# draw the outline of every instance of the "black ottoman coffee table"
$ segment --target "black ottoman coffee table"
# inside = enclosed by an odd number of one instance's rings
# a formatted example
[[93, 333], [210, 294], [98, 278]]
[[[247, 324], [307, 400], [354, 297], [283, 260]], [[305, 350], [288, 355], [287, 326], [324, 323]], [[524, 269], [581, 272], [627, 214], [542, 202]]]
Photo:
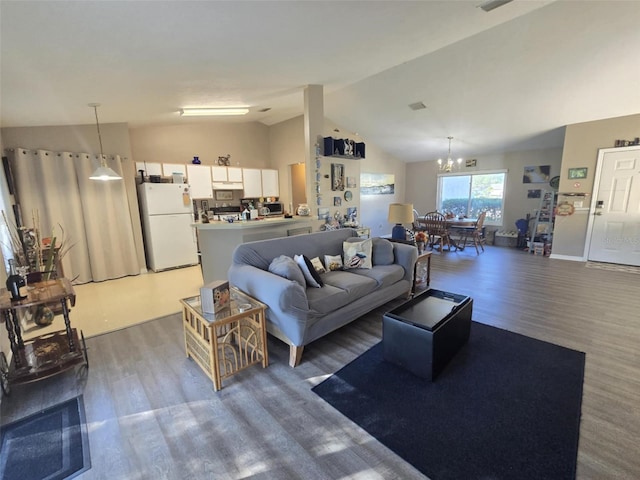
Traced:
[[470, 297], [434, 289], [430, 289], [383, 315], [383, 354], [386, 361], [396, 364], [422, 378], [434, 380], [463, 345], [469, 340], [473, 301]]

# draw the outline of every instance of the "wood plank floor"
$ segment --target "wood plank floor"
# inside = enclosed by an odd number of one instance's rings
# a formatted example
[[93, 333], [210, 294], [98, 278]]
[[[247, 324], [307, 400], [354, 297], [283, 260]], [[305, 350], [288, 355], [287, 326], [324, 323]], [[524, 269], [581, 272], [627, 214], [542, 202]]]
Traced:
[[[89, 431], [92, 467], [81, 479], [347, 479], [397, 479], [426, 478], [317, 397], [310, 388], [381, 340], [381, 314], [389, 305], [306, 347], [301, 365], [294, 370], [287, 366], [288, 350], [280, 341], [269, 338], [270, 367], [253, 367], [226, 381], [222, 391], [215, 393], [211, 384], [194, 363], [184, 357], [180, 319], [175, 315], [87, 339], [91, 366], [87, 374], [72, 372], [28, 385], [14, 386], [12, 396], [1, 400], [2, 424], [82, 393], [84, 397]], [[545, 258], [506, 248], [488, 247], [481, 256], [470, 250], [433, 255], [432, 266], [432, 287], [473, 296], [474, 320], [586, 352], [586, 364], [577, 479], [640, 479], [640, 275], [587, 268], [585, 264]]]

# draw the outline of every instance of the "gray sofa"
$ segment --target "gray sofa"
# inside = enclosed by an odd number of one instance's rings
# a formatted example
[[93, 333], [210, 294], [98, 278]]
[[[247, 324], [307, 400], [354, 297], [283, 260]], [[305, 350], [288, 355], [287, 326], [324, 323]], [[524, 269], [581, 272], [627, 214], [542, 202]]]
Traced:
[[323, 260], [325, 255], [343, 255], [343, 242], [360, 241], [354, 229], [335, 230], [239, 244], [234, 251], [228, 278], [231, 283], [258, 300], [266, 304], [267, 330], [290, 346], [289, 364], [293, 367], [298, 366], [305, 345], [341, 327], [385, 303], [402, 295], [408, 296], [411, 290], [417, 251], [414, 246], [392, 242], [379, 238], [372, 239], [372, 268], [328, 271], [319, 275], [325, 285], [320, 288], [309, 287], [302, 281], [290, 275], [276, 274], [269, 271], [275, 259], [292, 263], [289, 259], [280, 256], [304, 255], [310, 259], [317, 257]]

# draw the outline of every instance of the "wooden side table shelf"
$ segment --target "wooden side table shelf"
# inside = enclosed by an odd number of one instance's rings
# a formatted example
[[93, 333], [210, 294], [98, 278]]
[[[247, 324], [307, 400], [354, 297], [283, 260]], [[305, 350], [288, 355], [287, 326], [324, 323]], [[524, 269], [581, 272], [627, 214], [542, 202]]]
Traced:
[[195, 361], [213, 382], [214, 390], [219, 391], [222, 387], [223, 380], [254, 364], [261, 363], [263, 368], [268, 367], [268, 358], [265, 313], [266, 305], [254, 299], [236, 288], [232, 286], [230, 307], [213, 315], [202, 312], [200, 295], [179, 300], [183, 306], [183, 322], [186, 355]]
[[[71, 327], [68, 304], [75, 306], [75, 291], [67, 278], [43, 281], [32, 284], [25, 299], [12, 302], [10, 294], [5, 288], [0, 289], [0, 322], [4, 320], [13, 354], [11, 365], [7, 365], [5, 354], [0, 354], [0, 372], [2, 387], [5, 393], [9, 394], [9, 385], [13, 383], [25, 383], [42, 379], [62, 372], [76, 365], [82, 364], [88, 366], [88, 360], [84, 338], [81, 331], [79, 338], [77, 329]], [[65, 330], [45, 334], [23, 341], [18, 311], [49, 304], [59, 302], [65, 324]]]

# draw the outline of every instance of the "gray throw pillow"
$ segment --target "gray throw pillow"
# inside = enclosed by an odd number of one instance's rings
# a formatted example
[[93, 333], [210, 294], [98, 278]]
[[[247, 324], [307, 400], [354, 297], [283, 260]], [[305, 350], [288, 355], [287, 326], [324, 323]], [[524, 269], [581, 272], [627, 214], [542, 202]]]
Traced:
[[373, 265], [390, 265], [394, 263], [394, 251], [393, 244], [388, 240], [381, 238], [373, 238], [372, 257]]
[[303, 273], [297, 263], [290, 257], [283, 255], [274, 258], [268, 268], [269, 272], [273, 273], [282, 277], [295, 281], [305, 288], [306, 288], [306, 281]]

